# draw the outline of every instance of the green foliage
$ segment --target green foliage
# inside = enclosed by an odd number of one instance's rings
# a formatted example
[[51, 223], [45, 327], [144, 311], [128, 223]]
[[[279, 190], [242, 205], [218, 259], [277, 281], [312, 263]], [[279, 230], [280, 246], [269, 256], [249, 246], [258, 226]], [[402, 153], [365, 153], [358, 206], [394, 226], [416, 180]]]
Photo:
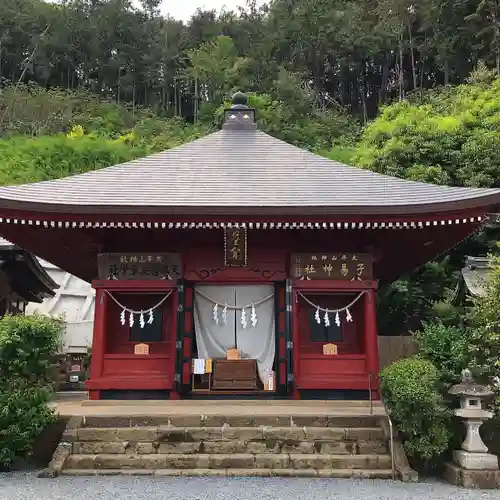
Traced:
[[0, 469], [8, 469], [17, 460], [29, 456], [36, 439], [47, 426], [55, 421], [55, 415], [48, 405], [49, 393], [46, 389], [30, 387], [22, 389], [10, 388], [0, 391]]
[[456, 281], [448, 256], [440, 262], [431, 262], [426, 264], [409, 276], [401, 278], [382, 288], [378, 295], [377, 310], [377, 319], [379, 331], [385, 335], [398, 335], [417, 330], [421, 327], [423, 321], [433, 319], [438, 312], [435, 304], [449, 295]]
[[8, 315], [0, 319], [0, 387], [8, 391], [13, 387], [42, 387], [52, 382], [52, 361], [59, 348], [64, 329], [64, 324], [61, 320], [38, 315], [29, 316], [17, 315], [13, 316]]
[[474, 298], [474, 307], [470, 315], [469, 320], [473, 329], [473, 338], [471, 344], [472, 353], [475, 365], [475, 369], [476, 375], [480, 377], [485, 381], [491, 380], [492, 377], [500, 377], [500, 256], [491, 256], [492, 261], [490, 274], [488, 280], [484, 285], [485, 289], [485, 294], [481, 297]]
[[[450, 446], [458, 446], [463, 438], [463, 426], [456, 421], [449, 418], [449, 412], [440, 410], [444, 400], [452, 407], [458, 402], [451, 400], [447, 393], [449, 385], [459, 382], [463, 368], [472, 368], [478, 380], [483, 383], [491, 383], [494, 390], [492, 406], [494, 418], [485, 424], [482, 433], [491, 449], [498, 451], [498, 438], [500, 425], [500, 257], [492, 257], [492, 268], [490, 278], [484, 285], [486, 290], [485, 295], [474, 299], [474, 305], [464, 326], [456, 317], [456, 311], [446, 302], [434, 303], [434, 308], [443, 319], [424, 322], [422, 329], [415, 334], [418, 353], [414, 359], [394, 363], [382, 373], [382, 391], [393, 414], [406, 440], [405, 446], [409, 455], [418, 459], [418, 465], [432, 465], [438, 463]], [[433, 389], [422, 397], [424, 387]]]
[[[494, 416], [493, 422], [488, 425], [489, 434], [497, 437], [500, 433], [500, 256], [491, 256], [492, 262], [490, 275], [485, 287], [485, 295], [474, 299], [474, 307], [469, 318], [473, 331], [473, 336], [470, 347], [473, 360], [472, 368], [479, 380], [485, 383], [491, 383], [495, 394], [492, 405]], [[500, 248], [500, 244], [497, 243], [497, 249]]]
[[382, 173], [407, 179], [463, 186], [493, 186], [500, 178], [500, 160], [497, 153], [500, 136], [500, 78], [488, 83], [466, 85], [427, 95], [422, 103], [402, 102], [384, 108], [380, 116], [365, 129], [361, 140], [359, 153], [355, 160], [360, 166]]
[[[482, 66], [471, 77], [472, 84], [437, 89], [385, 107], [380, 116], [364, 129], [356, 154], [351, 159], [354, 164], [382, 173], [410, 180], [449, 185], [472, 186], [495, 186], [500, 180], [500, 161], [497, 151], [500, 140], [500, 80], [492, 75]], [[480, 255], [488, 250], [494, 231], [486, 230], [464, 243], [441, 262], [428, 264], [380, 290], [378, 308], [378, 324], [382, 334], [399, 334], [420, 329], [423, 321], [438, 317], [447, 324], [457, 324], [459, 311], [448, 303], [456, 284], [458, 275], [463, 263], [463, 254]]]
[[318, 95], [321, 106], [332, 109], [342, 107], [364, 121], [377, 115], [378, 106], [394, 99], [425, 93], [425, 89], [462, 82], [480, 61], [499, 72], [498, 2], [491, 0], [423, 0], [414, 3], [401, 0], [294, 0], [275, 0], [264, 5], [250, 0], [243, 8], [227, 11], [198, 10], [187, 23], [162, 16], [155, 0], [134, 1], [98, 0], [67, 0], [60, 2], [45, 0], [0, 0], [0, 21], [2, 28], [0, 59], [2, 82], [35, 82], [44, 89], [86, 89], [114, 102], [157, 109], [160, 114], [192, 119], [207, 101], [214, 99], [217, 107], [234, 87], [271, 94], [280, 102], [283, 94], [276, 85], [282, 67], [297, 76], [306, 93]]
[[30, 453], [35, 440], [47, 425], [55, 421], [55, 415], [48, 405], [53, 379], [53, 359], [59, 349], [64, 327], [62, 320], [36, 315], [27, 317], [20, 315], [13, 316], [7, 315], [0, 320], [0, 468], [8, 468], [18, 459], [26, 458]]
[[227, 95], [238, 85], [246, 87], [245, 76], [249, 63], [247, 58], [239, 57], [233, 40], [227, 36], [219, 36], [213, 40], [205, 42], [195, 49], [188, 50], [186, 54], [190, 64], [185, 77], [190, 77], [196, 80], [198, 87], [205, 86], [205, 88], [210, 89], [210, 101], [215, 104], [220, 104]]
[[418, 357], [430, 361], [438, 369], [440, 377], [440, 381], [447, 385], [458, 383], [461, 377], [462, 370], [470, 366], [470, 352], [471, 330], [458, 326], [447, 326], [440, 321], [424, 322], [423, 328], [419, 331], [414, 336], [418, 350]]
[[86, 133], [96, 133], [102, 137], [117, 138], [125, 131], [133, 129], [137, 127], [144, 131], [148, 129], [160, 134], [166, 120], [160, 118], [150, 110], [137, 107], [132, 109], [128, 106], [120, 105], [101, 98], [84, 89], [70, 90], [54, 88], [48, 90], [33, 84], [13, 86], [8, 85], [0, 89], [0, 137], [53, 135], [66, 132], [73, 126], [81, 125]]
[[[216, 109], [213, 105], [202, 106], [196, 124], [191, 124], [179, 118], [159, 118], [147, 110], [130, 110], [125, 107], [99, 100], [85, 91], [71, 92], [56, 91], [44, 92], [34, 86], [15, 89], [8, 87], [0, 91], [0, 111], [3, 107], [9, 113], [4, 122], [4, 135], [9, 137], [0, 140], [0, 185], [42, 181], [90, 171], [131, 160], [155, 152], [172, 148], [201, 137], [214, 130], [221, 122], [224, 107], [231, 103], [227, 101]], [[289, 97], [290, 104], [274, 100], [267, 94], [258, 95], [250, 94], [250, 104], [257, 109], [260, 128], [284, 140], [308, 149], [328, 151], [334, 141], [345, 135], [351, 135], [359, 130], [354, 120], [343, 113], [328, 111], [319, 111], [303, 106], [296, 110], [291, 105], [294, 97]], [[282, 80], [294, 78], [285, 72], [281, 76]], [[306, 105], [314, 105], [311, 99]]]
[[355, 148], [351, 147], [335, 146], [331, 150], [321, 153], [325, 156], [330, 159], [346, 165], [351, 165], [355, 156], [356, 152]]
[[392, 417], [395, 423], [402, 434], [405, 449], [413, 465], [419, 468], [428, 468], [438, 462], [443, 453], [447, 450], [452, 437], [450, 432], [451, 420], [451, 412], [445, 407], [443, 399], [439, 391], [439, 371], [430, 361], [414, 358], [398, 361], [385, 368], [381, 373], [381, 390]]
[[154, 152], [166, 150], [175, 147], [202, 137], [211, 131], [210, 125], [200, 122], [194, 125], [188, 124], [179, 119], [171, 119], [163, 123], [160, 131], [156, 133], [152, 130], [147, 130], [148, 122], [140, 123], [134, 130], [137, 136], [137, 140], [136, 144], [144, 146], [150, 152]]
[[13, 184], [48, 180], [94, 170], [127, 161], [145, 155], [148, 150], [144, 147], [130, 144], [120, 139], [114, 140], [90, 135], [81, 137], [70, 137], [60, 135], [35, 138], [18, 137], [9, 139], [0, 140], [0, 184]]
[[498, 76], [498, 72], [495, 70], [489, 69], [484, 61], [479, 61], [476, 68], [474, 69], [466, 80], [467, 83], [472, 84], [491, 84]]
[[[249, 94], [249, 106], [255, 108], [259, 129], [273, 136], [302, 148], [313, 150], [329, 150], [335, 140], [345, 135], [350, 135], [356, 133], [359, 127], [355, 120], [341, 112], [315, 110], [313, 101], [309, 98], [309, 105], [304, 107], [294, 107], [281, 100], [274, 100], [270, 94]], [[231, 105], [230, 101], [225, 101], [215, 112], [216, 120], [218, 125], [222, 124], [224, 110]], [[289, 74], [286, 78], [291, 78]]]

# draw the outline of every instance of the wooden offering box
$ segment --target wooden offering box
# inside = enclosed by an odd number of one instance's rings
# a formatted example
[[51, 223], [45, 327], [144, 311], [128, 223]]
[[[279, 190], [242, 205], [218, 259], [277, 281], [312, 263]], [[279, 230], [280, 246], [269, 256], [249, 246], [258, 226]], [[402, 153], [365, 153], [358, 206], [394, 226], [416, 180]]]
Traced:
[[213, 383], [213, 390], [257, 390], [257, 371], [256, 360], [217, 360], [215, 363], [215, 369]]

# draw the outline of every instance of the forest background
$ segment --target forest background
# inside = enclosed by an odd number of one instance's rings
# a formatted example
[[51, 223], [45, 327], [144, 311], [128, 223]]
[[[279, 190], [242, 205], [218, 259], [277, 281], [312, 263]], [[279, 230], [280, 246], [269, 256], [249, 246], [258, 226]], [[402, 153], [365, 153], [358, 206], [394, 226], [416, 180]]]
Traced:
[[[0, 0], [0, 184], [9, 184], [49, 179], [100, 168], [175, 146], [214, 131], [220, 124], [221, 112], [234, 90], [249, 92], [251, 105], [257, 109], [260, 128], [276, 137], [341, 162], [408, 179], [459, 186], [500, 187], [500, 0], [275, 0], [259, 8], [251, 1], [238, 11], [197, 11], [187, 24], [159, 15], [159, 0], [141, 0], [142, 8], [133, 8], [129, 0], [65, 0], [57, 4], [41, 0]], [[492, 224], [450, 253], [383, 288], [379, 298], [379, 329], [382, 334], [403, 334], [421, 327], [422, 322], [437, 315], [446, 318], [457, 314], [452, 300], [465, 255], [483, 255], [495, 248], [499, 230]]]

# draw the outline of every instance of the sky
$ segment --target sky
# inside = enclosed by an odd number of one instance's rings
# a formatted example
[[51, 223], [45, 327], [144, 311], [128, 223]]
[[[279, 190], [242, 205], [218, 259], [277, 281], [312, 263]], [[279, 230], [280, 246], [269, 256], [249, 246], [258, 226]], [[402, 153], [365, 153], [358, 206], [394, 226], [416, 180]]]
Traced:
[[[188, 21], [191, 15], [199, 8], [210, 10], [215, 8], [218, 12], [224, 7], [228, 10], [232, 10], [239, 6], [245, 4], [245, 0], [163, 0], [161, 10], [164, 15], [169, 15], [174, 18], [179, 20]], [[133, 4], [140, 5], [140, 0], [133, 0]], [[264, 0], [257, 2], [263, 4]]]

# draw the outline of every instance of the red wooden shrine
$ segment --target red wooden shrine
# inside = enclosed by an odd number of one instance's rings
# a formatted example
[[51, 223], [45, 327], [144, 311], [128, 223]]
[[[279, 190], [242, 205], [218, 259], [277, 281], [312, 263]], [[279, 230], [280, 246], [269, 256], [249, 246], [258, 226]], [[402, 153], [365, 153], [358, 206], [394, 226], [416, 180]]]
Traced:
[[[378, 285], [377, 280], [355, 280], [325, 279], [319, 280], [291, 279], [289, 265], [292, 256], [284, 249], [249, 247], [247, 267], [228, 267], [224, 265], [223, 230], [218, 230], [210, 240], [205, 240], [205, 247], [194, 246], [182, 254], [182, 276], [179, 281], [167, 280], [151, 280], [101, 279], [92, 281], [97, 292], [93, 350], [93, 360], [90, 379], [87, 383], [92, 399], [99, 399], [101, 391], [167, 391], [172, 399], [189, 392], [193, 351], [193, 337], [179, 339], [179, 330], [189, 331], [193, 329], [192, 307], [194, 298], [193, 289], [196, 284], [242, 285], [267, 283], [276, 286], [276, 330], [277, 340], [276, 361], [278, 385], [273, 392], [283, 392], [299, 399], [302, 391], [372, 391], [376, 396], [375, 377], [378, 371], [378, 360], [374, 294]], [[128, 338], [129, 325], [120, 325], [120, 308], [113, 299], [130, 308], [146, 310], [168, 293], [172, 292], [162, 307], [163, 339], [151, 343], [148, 355], [133, 354], [136, 343]], [[335, 342], [339, 352], [335, 355], [323, 354], [323, 347], [328, 341], [314, 341], [310, 336], [311, 306], [301, 298], [306, 296], [319, 306], [333, 311], [344, 306], [361, 293], [365, 292], [350, 311], [354, 318], [352, 322], [341, 321], [342, 339]], [[291, 289], [290, 339], [278, 334], [286, 329], [286, 288], [279, 284], [288, 285]], [[179, 363], [176, 357], [176, 342], [182, 340], [184, 362]], [[187, 308], [182, 315], [178, 314], [181, 301]], [[319, 253], [317, 258], [326, 257], [332, 258], [332, 254]], [[137, 254], [137, 259], [147, 260], [147, 255]], [[287, 361], [287, 350], [291, 351], [293, 357]], [[185, 282], [191, 283], [191, 287], [183, 288]], [[181, 377], [176, 384], [176, 374]], [[290, 343], [297, 348], [290, 350]], [[287, 381], [291, 374], [294, 381]]]
[[365, 398], [371, 391], [376, 397], [378, 365], [376, 313], [376, 296], [379, 285], [388, 282], [445, 252], [479, 229], [500, 204], [500, 190], [445, 187], [401, 180], [339, 164], [287, 144], [257, 130], [254, 110], [248, 108], [243, 95], [237, 95], [226, 113], [222, 130], [183, 146], [130, 163], [54, 181], [0, 188], [0, 234], [15, 244], [93, 284], [96, 296], [91, 375], [87, 383], [91, 398], [179, 398], [192, 396], [193, 359], [197, 356], [197, 335], [194, 318], [199, 285], [230, 286], [267, 285], [273, 289], [274, 361], [275, 385], [267, 394], [293, 398]]

